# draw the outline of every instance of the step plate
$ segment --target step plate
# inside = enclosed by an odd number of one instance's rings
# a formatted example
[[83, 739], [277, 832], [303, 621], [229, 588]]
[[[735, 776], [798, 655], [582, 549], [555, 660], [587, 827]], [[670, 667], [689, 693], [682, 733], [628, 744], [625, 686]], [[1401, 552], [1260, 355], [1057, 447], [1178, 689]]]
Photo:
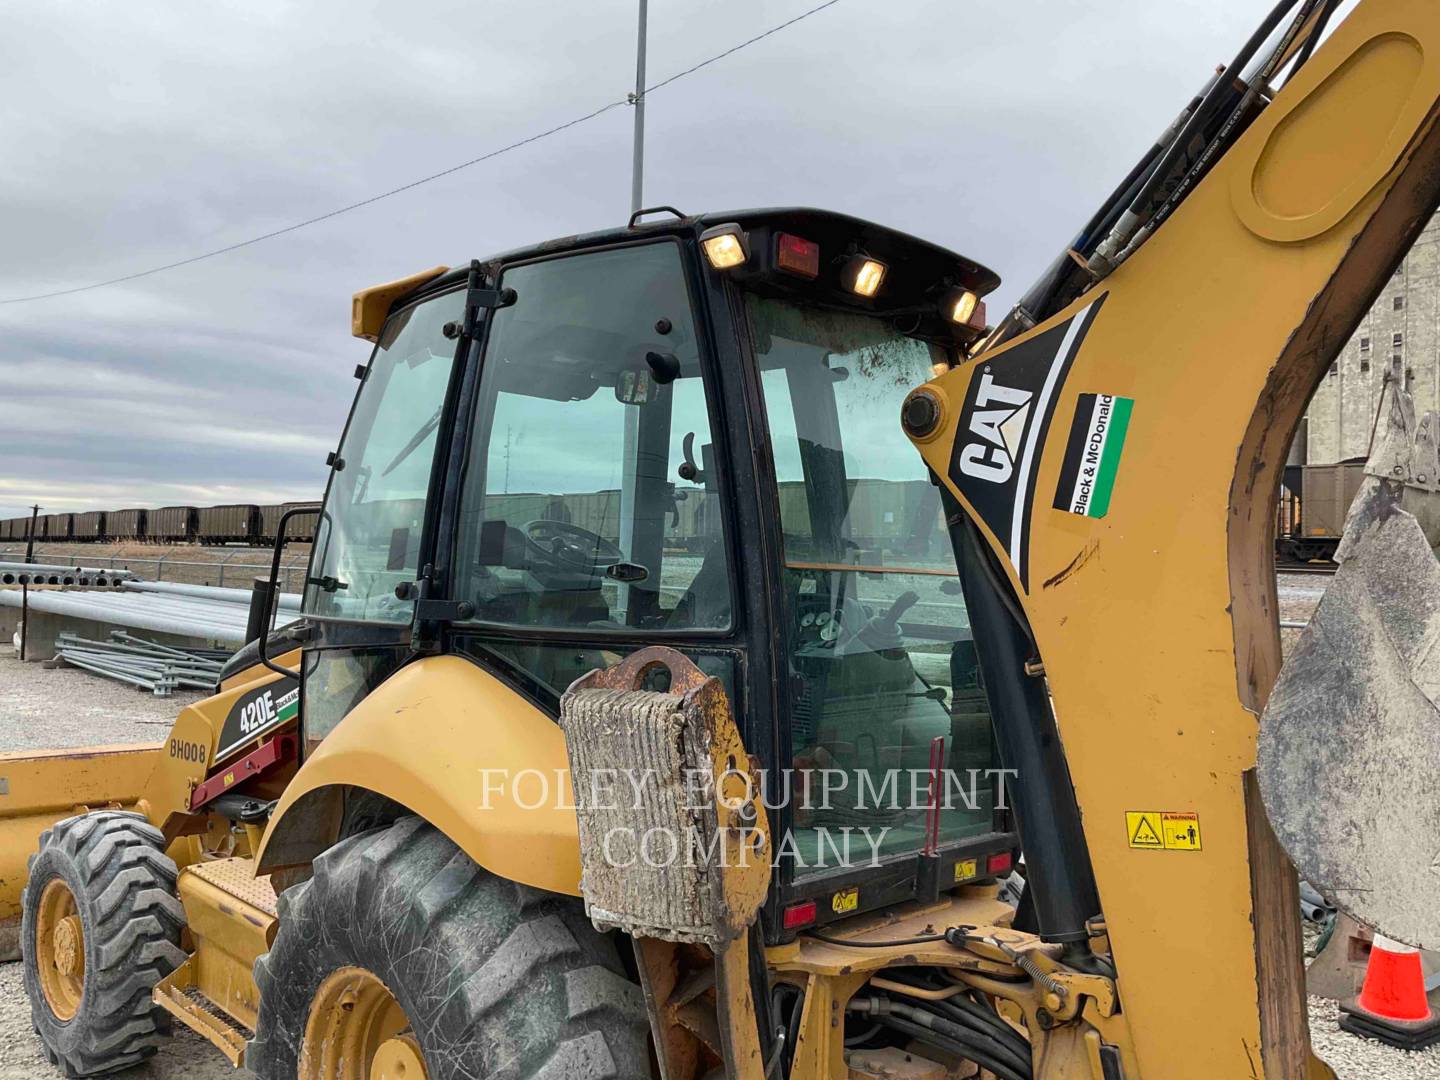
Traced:
[[277, 896], [268, 876], [257, 877], [253, 875], [254, 864], [252, 860], [243, 858], [232, 858], [196, 863], [186, 868], [186, 872], [194, 875], [246, 904], [274, 917], [278, 917]]

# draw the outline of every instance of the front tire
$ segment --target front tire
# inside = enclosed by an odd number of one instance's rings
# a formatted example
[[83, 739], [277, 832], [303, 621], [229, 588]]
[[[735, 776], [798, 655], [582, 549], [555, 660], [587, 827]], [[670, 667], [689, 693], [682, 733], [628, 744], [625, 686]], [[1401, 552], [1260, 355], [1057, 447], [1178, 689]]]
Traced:
[[183, 908], [175, 894], [176, 866], [164, 853], [164, 836], [137, 813], [100, 811], [63, 820], [41, 835], [39, 852], [30, 858], [28, 879], [22, 895], [21, 951], [32, 1022], [50, 1061], [68, 1077], [96, 1076], [132, 1066], [153, 1054], [172, 1028], [167, 1013], [151, 1000], [154, 986], [186, 959], [179, 943], [185, 921]]
[[648, 1025], [640, 988], [626, 979], [613, 943], [593, 929], [577, 902], [506, 881], [481, 869], [443, 834], [419, 818], [407, 817], [392, 825], [348, 838], [315, 860], [313, 878], [281, 893], [279, 929], [271, 952], [256, 962], [255, 976], [261, 995], [256, 1037], [247, 1050], [246, 1064], [264, 1080], [347, 1080], [368, 1077], [391, 1061], [419, 1063], [427, 1079], [555, 1077], [561, 1080], [626, 1080], [649, 1076]]

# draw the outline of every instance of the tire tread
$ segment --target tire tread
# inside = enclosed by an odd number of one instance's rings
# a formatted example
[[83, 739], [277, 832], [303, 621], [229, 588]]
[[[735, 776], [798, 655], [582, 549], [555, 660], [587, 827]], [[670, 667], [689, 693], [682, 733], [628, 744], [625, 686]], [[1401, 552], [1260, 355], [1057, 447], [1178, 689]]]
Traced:
[[[183, 908], [175, 894], [176, 866], [163, 852], [164, 836], [139, 814], [123, 811], [98, 811], [62, 820], [41, 835], [39, 850], [29, 858], [30, 875], [22, 895], [21, 948], [33, 1024], [44, 1045], [47, 1058], [68, 1077], [93, 1077], [129, 1068], [153, 1054], [171, 1030], [170, 1016], [151, 1000], [153, 987], [187, 958], [179, 943], [185, 923]], [[32, 942], [39, 897], [46, 885], [57, 877], [64, 880], [74, 895], [86, 936], [86, 978], [79, 1008], [74, 1019], [61, 1024], [50, 1012], [40, 988]]]

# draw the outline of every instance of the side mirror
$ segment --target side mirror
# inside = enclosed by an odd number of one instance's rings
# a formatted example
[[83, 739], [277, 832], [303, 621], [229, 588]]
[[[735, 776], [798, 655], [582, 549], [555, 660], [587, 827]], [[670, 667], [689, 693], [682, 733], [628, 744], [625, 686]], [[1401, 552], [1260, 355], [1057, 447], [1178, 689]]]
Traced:
[[246, 642], [259, 640], [266, 632], [266, 628], [273, 623], [278, 601], [278, 583], [274, 577], [267, 578], [257, 577], [253, 579], [245, 637]]
[[[287, 524], [292, 517], [304, 514], [317, 515], [317, 508], [311, 507], [293, 507], [283, 512], [277, 524], [270, 571], [268, 579], [256, 579], [252, 592], [251, 605], [246, 628], [258, 624], [258, 651], [261, 664], [272, 671], [299, 680], [302, 674], [272, 662], [268, 654], [268, 643], [275, 607], [278, 603], [278, 583], [281, 555], [287, 539]], [[269, 603], [259, 596], [262, 591], [269, 594]], [[257, 604], [261, 613], [257, 615]]]
[[617, 376], [614, 391], [616, 400], [626, 405], [645, 405], [654, 400], [658, 389], [656, 381], [650, 371], [644, 367], [621, 371]]

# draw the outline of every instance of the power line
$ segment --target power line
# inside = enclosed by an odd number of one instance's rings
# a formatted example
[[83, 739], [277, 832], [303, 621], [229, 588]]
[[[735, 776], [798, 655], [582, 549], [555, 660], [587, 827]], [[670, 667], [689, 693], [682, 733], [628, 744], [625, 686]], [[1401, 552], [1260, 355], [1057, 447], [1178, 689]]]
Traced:
[[80, 293], [140, 279], [231, 253], [302, 229], [376, 203], [461, 171], [589, 121], [617, 107], [633, 104], [653, 92], [692, 74], [834, 5], [841, 0], [827, 0], [780, 24], [646, 88], [638, 99], [633, 95], [607, 103], [585, 114], [466, 161], [367, 198], [256, 236], [176, 261], [106, 280], [49, 292], [0, 300], [0, 306], [43, 300]]

